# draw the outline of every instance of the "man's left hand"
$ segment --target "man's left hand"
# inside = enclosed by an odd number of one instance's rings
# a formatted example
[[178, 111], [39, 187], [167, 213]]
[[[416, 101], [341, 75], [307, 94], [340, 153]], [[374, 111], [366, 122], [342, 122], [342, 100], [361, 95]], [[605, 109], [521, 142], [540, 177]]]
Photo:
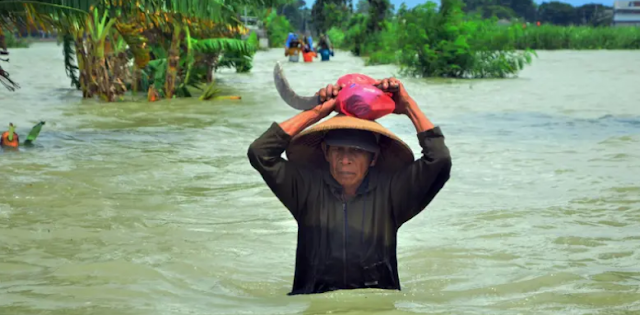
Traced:
[[382, 80], [376, 81], [374, 84], [383, 91], [386, 92], [392, 93], [392, 98], [395, 103], [395, 108], [394, 113], [399, 114], [407, 114], [407, 108], [412, 100], [408, 94], [402, 83], [398, 79], [394, 78], [388, 78]]

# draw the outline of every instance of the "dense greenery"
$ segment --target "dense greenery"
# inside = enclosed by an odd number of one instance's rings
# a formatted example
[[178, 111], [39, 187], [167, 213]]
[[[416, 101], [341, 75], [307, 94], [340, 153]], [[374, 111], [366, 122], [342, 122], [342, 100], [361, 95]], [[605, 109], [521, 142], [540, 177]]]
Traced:
[[277, 14], [275, 10], [273, 10], [266, 16], [264, 24], [268, 35], [269, 45], [271, 47], [281, 47], [286, 42], [288, 34], [296, 29], [290, 24], [290, 23], [285, 16]]
[[[234, 67], [239, 73], [251, 70], [251, 59], [256, 50], [257, 37], [253, 35], [244, 41], [247, 30], [237, 17], [241, 7], [271, 5], [267, 0], [237, 0], [230, 4], [223, 0], [139, 0], [135, 1], [107, 0], [32, 0], [28, 1], [0, 0], [0, 35], [29, 32], [35, 28], [48, 32], [56, 32], [63, 47], [65, 66], [72, 85], [82, 91], [84, 98], [97, 97], [109, 102], [122, 99], [126, 92], [142, 90], [152, 102], [161, 98], [189, 97], [193, 89], [199, 89], [212, 98], [213, 74], [218, 67]], [[0, 48], [6, 43], [0, 36]]]
[[[372, 25], [369, 15], [357, 13], [352, 16], [347, 25], [348, 30], [341, 42], [342, 47], [350, 49], [355, 55], [368, 57], [367, 64], [398, 63], [405, 74], [426, 77], [434, 76], [468, 78], [506, 77], [515, 74], [531, 61], [534, 52], [526, 50], [518, 53], [513, 46], [501, 45], [488, 45], [477, 40], [496, 22], [491, 20], [469, 19], [462, 10], [462, 3], [458, 0], [443, 0], [439, 9], [434, 2], [428, 2], [409, 10], [405, 7], [400, 8], [396, 15], [377, 25]], [[330, 36], [338, 32], [336, 28], [329, 31]], [[373, 6], [368, 7], [373, 11]]]
[[335, 47], [351, 51], [354, 55], [365, 57], [368, 64], [398, 63], [406, 73], [421, 76], [470, 77], [505, 77], [516, 73], [535, 56], [534, 49], [640, 49], [640, 28], [611, 27], [613, 8], [598, 4], [586, 4], [578, 7], [562, 2], [554, 1], [537, 4], [531, 0], [443, 0], [441, 6], [428, 2], [409, 9], [404, 4], [395, 12], [388, 0], [360, 0], [353, 6], [353, 0], [316, 0], [306, 24], [298, 21], [308, 13], [301, 6], [304, 1], [280, 0], [282, 4], [276, 14], [271, 11], [269, 32], [273, 47], [282, 46], [288, 32], [294, 29], [300, 33], [307, 30], [310, 22], [315, 36], [324, 33], [328, 35]]
[[611, 25], [613, 14], [611, 7], [600, 4], [591, 3], [576, 7], [566, 2], [554, 1], [544, 2], [539, 5], [532, 0], [465, 0], [465, 12], [471, 14], [478, 14], [484, 18], [496, 17], [502, 19], [521, 19], [528, 22], [541, 22], [542, 24], [567, 25], [576, 25], [607, 26]]
[[23, 38], [18, 38], [11, 33], [7, 33], [6, 35], [5, 33], [5, 43], [7, 48], [26, 48], [30, 46], [30, 42], [27, 39]]

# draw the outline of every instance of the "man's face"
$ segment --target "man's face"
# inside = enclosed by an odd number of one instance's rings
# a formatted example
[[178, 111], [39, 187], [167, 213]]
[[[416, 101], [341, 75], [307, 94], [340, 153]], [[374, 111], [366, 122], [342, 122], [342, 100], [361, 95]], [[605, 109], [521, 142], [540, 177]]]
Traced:
[[358, 148], [343, 146], [329, 146], [323, 144], [326, 159], [330, 166], [330, 171], [335, 180], [344, 187], [352, 187], [360, 184], [367, 173], [369, 167], [375, 165], [375, 158], [373, 153]]

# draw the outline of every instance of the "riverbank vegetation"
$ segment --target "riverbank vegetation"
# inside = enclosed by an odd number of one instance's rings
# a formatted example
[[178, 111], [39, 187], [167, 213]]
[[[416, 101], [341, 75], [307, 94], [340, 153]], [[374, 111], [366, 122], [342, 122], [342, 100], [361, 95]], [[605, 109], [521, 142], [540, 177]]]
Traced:
[[[13, 33], [9, 33], [2, 35], [0, 32], [0, 36], [4, 36], [4, 42], [6, 46], [6, 48], [27, 48], [31, 45], [29, 39], [21, 37], [16, 37]], [[0, 47], [2, 47], [1, 43]]]
[[[566, 3], [552, 1], [538, 5], [531, 0], [442, 0], [440, 6], [430, 1], [410, 9], [403, 5], [396, 10], [387, 0], [361, 0], [356, 2], [349, 0], [316, 0], [310, 12], [300, 1], [292, 0], [279, 11], [283, 21], [291, 21], [291, 27], [278, 30], [282, 38], [295, 29], [303, 33], [309, 29], [316, 35], [326, 32], [335, 47], [365, 58], [368, 64], [396, 63], [408, 74], [419, 76], [470, 77], [505, 77], [515, 74], [531, 61], [537, 50], [576, 49], [640, 49], [640, 27], [611, 27], [613, 13], [612, 8], [598, 4], [587, 4], [576, 8]], [[276, 46], [283, 44], [283, 38]]]
[[[527, 64], [531, 63], [536, 52], [526, 49], [518, 52], [513, 46], [495, 44], [479, 40], [495, 24], [495, 20], [486, 20], [470, 18], [462, 11], [463, 5], [460, 0], [442, 0], [439, 8], [433, 1], [408, 9], [402, 6], [395, 15], [386, 1], [372, 2], [376, 6], [370, 6], [368, 14], [356, 13], [347, 22], [347, 29], [338, 47], [349, 49], [354, 55], [367, 57], [367, 64], [398, 63], [404, 74], [422, 77], [487, 78], [502, 78], [517, 74]], [[384, 10], [382, 22], [371, 18], [374, 12], [379, 12], [381, 6]], [[338, 32], [337, 26], [333, 26], [328, 33], [330, 37]]]
[[120, 100], [130, 91], [134, 95], [142, 91], [150, 101], [180, 97], [190, 97], [195, 90], [202, 93], [201, 99], [210, 99], [218, 96], [219, 90], [213, 86], [215, 70], [222, 67], [234, 68], [239, 72], [250, 72], [252, 58], [257, 49], [258, 40], [255, 34], [243, 39], [248, 31], [243, 25], [237, 13], [242, 6], [254, 6], [264, 4], [258, 0], [235, 1], [230, 5], [221, 0], [208, 1], [202, 0], [178, 1], [140, 0], [136, 1], [106, 0], [75, 1], [69, 0], [29, 1], [10, 1], [0, 0], [0, 28], [6, 33], [16, 33], [22, 30], [37, 28], [44, 31], [57, 33], [63, 50], [65, 66], [72, 85], [82, 92], [84, 98], [97, 98], [110, 102]]

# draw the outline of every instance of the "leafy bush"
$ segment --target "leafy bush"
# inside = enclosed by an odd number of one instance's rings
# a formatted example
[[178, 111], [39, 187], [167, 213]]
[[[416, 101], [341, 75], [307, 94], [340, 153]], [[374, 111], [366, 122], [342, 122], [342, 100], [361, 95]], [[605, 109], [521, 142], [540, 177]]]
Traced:
[[279, 15], [274, 11], [272, 11], [267, 17], [265, 21], [265, 25], [269, 42], [269, 47], [283, 47], [287, 39], [289, 33], [294, 31], [294, 28], [290, 24], [286, 17]]
[[13, 33], [9, 32], [4, 32], [5, 38], [5, 43], [8, 49], [9, 48], [28, 48], [30, 45], [30, 43], [27, 39], [23, 38], [16, 38]]

